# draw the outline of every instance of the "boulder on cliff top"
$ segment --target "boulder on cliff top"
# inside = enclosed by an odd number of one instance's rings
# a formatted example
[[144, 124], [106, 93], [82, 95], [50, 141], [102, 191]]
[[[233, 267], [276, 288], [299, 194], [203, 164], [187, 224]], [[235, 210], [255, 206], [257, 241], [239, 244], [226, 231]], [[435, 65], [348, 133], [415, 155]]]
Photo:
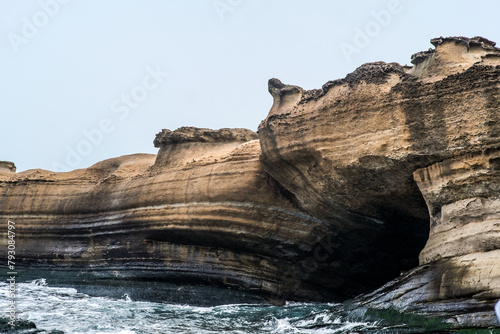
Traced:
[[13, 162], [5, 161], [0, 161], [0, 172], [13, 173], [17, 172], [16, 171], [16, 167], [14, 163]]
[[257, 139], [258, 135], [254, 132], [250, 130], [241, 128], [223, 128], [218, 130], [214, 130], [205, 128], [187, 127], [182, 127], [173, 131], [166, 129], [164, 129], [156, 135], [154, 142], [154, 146], [158, 148], [170, 144], [175, 144], [191, 142], [245, 142]]

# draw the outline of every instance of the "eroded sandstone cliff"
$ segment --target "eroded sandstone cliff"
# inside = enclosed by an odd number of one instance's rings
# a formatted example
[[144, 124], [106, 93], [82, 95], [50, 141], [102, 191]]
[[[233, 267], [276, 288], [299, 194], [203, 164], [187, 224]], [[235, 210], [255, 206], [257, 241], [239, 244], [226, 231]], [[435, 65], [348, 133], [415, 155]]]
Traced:
[[62, 268], [77, 275], [163, 280], [183, 284], [209, 284], [234, 287], [270, 297], [274, 300], [341, 300], [366, 292], [396, 278], [372, 293], [354, 299], [360, 305], [442, 316], [457, 326], [496, 326], [492, 305], [500, 296], [500, 112], [500, 49], [484, 38], [443, 37], [430, 40], [436, 48], [413, 55], [412, 67], [380, 62], [365, 64], [344, 78], [326, 83], [321, 89], [309, 91], [271, 79], [268, 88], [275, 101], [267, 118], [260, 124], [258, 135], [249, 130], [184, 128], [159, 132], [154, 142], [159, 155], [133, 155], [103, 161], [89, 168], [65, 173], [35, 170], [16, 173], [13, 164], [0, 163], [0, 219], [16, 221], [18, 228], [18, 251], [27, 267]]
[[394, 248], [394, 252], [402, 258], [418, 250], [425, 236], [428, 220], [426, 212], [430, 215], [430, 235], [420, 256], [420, 268], [388, 289], [379, 291], [368, 299], [367, 305], [433, 313], [443, 311], [457, 315], [451, 321], [462, 324], [475, 320], [478, 325], [495, 324], [492, 303], [500, 297], [499, 180], [498, 164], [500, 136], [499, 112], [500, 90], [500, 50], [494, 47], [495, 43], [479, 37], [473, 38], [453, 37], [432, 39], [431, 43], [437, 48], [412, 56], [413, 67], [404, 67], [397, 64], [375, 63], [365, 64], [344, 79], [326, 83], [321, 90], [306, 91], [296, 86], [284, 85], [276, 79], [269, 80], [269, 89], [274, 98], [274, 104], [267, 119], [260, 124], [259, 133], [262, 149], [261, 162], [267, 173], [294, 195], [300, 207], [333, 224], [339, 223], [341, 213], [346, 211], [375, 219], [395, 238], [408, 241], [408, 250]]
[[158, 155], [132, 155], [103, 161], [88, 168], [65, 173], [56, 173], [44, 170], [31, 170], [15, 174], [0, 171], [1, 205], [1, 219], [15, 221], [17, 228], [17, 252], [29, 268], [48, 268], [66, 271], [69, 275], [84, 275], [86, 279], [111, 277], [167, 281], [182, 284], [212, 284], [240, 288], [260, 294], [306, 300], [332, 300], [346, 297], [345, 292], [338, 290], [327, 276], [300, 275], [284, 275], [288, 270], [296, 265], [298, 259], [306, 259], [322, 242], [328, 247], [339, 247], [323, 242], [336, 231], [325, 222], [303, 212], [287, 199], [262, 169], [259, 162], [260, 146], [255, 133], [245, 129], [224, 129], [217, 131], [193, 128], [181, 128], [175, 131], [164, 130], [156, 136], [155, 145], [160, 148]]

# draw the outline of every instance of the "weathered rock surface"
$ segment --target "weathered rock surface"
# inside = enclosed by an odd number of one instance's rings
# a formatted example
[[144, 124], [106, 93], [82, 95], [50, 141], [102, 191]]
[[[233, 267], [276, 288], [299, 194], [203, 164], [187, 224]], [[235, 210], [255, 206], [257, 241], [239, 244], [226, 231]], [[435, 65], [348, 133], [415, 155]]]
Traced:
[[[343, 211], [335, 225], [298, 209], [293, 197], [263, 171], [259, 160], [260, 144], [255, 133], [244, 129], [222, 129], [218, 131], [185, 127], [174, 131], [164, 130], [157, 135], [153, 144], [160, 149], [157, 155], [133, 155], [103, 161], [89, 168], [65, 173], [34, 170], [1, 177], [1, 218], [14, 220], [20, 228], [18, 238], [18, 253], [22, 255], [26, 265], [62, 268], [100, 277], [128, 277], [138, 279], [159, 279], [185, 284], [215, 284], [241, 288], [269, 296], [277, 302], [287, 299], [310, 300], [343, 300], [381, 285], [399, 273], [398, 262], [386, 246], [387, 236], [378, 220]], [[377, 251], [378, 257], [370, 256]]]
[[[325, 275], [285, 275], [299, 260], [306, 259], [322, 243], [328, 247], [337, 247], [322, 240], [336, 231], [322, 221], [304, 213], [286, 198], [262, 170], [259, 162], [260, 146], [255, 133], [244, 129], [213, 131], [205, 129], [182, 128], [173, 132], [165, 130], [157, 135], [155, 143], [160, 149], [158, 156], [141, 154], [106, 160], [88, 168], [65, 173], [55, 173], [44, 170], [31, 170], [15, 174], [0, 174], [0, 216], [3, 221], [11, 220], [16, 223], [17, 253], [30, 268], [55, 268], [83, 276], [165, 280], [182, 284], [213, 284], [240, 288], [262, 294], [306, 300], [328, 300], [345, 298], [345, 293], [337, 289], [330, 278], [332, 270], [324, 268]], [[8, 238], [1, 237], [2, 246]], [[327, 251], [320, 249], [321, 255]]]
[[6, 161], [0, 161], [0, 173], [15, 173], [16, 169], [16, 167], [14, 163]]
[[268, 88], [275, 101], [268, 116], [259, 127], [258, 136], [249, 130], [184, 128], [159, 132], [154, 142], [159, 155], [135, 155], [106, 160], [86, 169], [61, 174], [37, 169], [15, 174], [11, 164], [0, 163], [0, 219], [15, 221], [18, 228], [18, 251], [26, 265], [66, 269], [101, 277], [128, 277], [138, 279], [158, 279], [185, 284], [211, 284], [241, 288], [280, 300], [341, 300], [389, 283], [374, 292], [357, 297], [354, 302], [368, 307], [395, 308], [402, 311], [441, 316], [456, 326], [496, 326], [493, 305], [500, 296], [500, 49], [484, 38], [443, 37], [430, 40], [435, 49], [414, 54], [411, 67], [380, 62], [365, 64], [344, 78], [326, 83], [321, 89], [309, 91], [271, 79]]
[[500, 137], [500, 50], [494, 47], [495, 43], [482, 38], [434, 38], [431, 42], [436, 48], [413, 56], [414, 67], [403, 67], [397, 64], [375, 63], [365, 64], [344, 79], [326, 83], [321, 90], [306, 91], [296, 86], [284, 85], [276, 79], [269, 80], [269, 89], [274, 98], [274, 104], [267, 119], [262, 122], [259, 129], [262, 150], [261, 161], [265, 170], [295, 197], [297, 204], [306, 211], [334, 224], [342, 220], [339, 216], [346, 211], [375, 219], [399, 242], [407, 240], [408, 250], [393, 248], [402, 259], [417, 252], [426, 238], [427, 210], [430, 216], [430, 236], [420, 256], [421, 269], [365, 299], [366, 305], [390, 307], [426, 313], [460, 314], [454, 323], [471, 323], [476, 310], [488, 311], [476, 325], [496, 324], [493, 313], [493, 302], [500, 297], [500, 243], [499, 238], [500, 194], [498, 164]]
[[493, 310], [494, 304], [498, 297], [498, 284], [499, 270], [498, 259], [500, 255], [500, 250], [481, 253], [475, 253], [438, 260], [429, 264], [418, 267], [406, 273], [399, 278], [370, 293], [359, 296], [352, 301], [354, 305], [384, 309], [396, 309], [403, 312], [419, 314], [442, 318], [454, 327], [495, 327], [499, 326]]

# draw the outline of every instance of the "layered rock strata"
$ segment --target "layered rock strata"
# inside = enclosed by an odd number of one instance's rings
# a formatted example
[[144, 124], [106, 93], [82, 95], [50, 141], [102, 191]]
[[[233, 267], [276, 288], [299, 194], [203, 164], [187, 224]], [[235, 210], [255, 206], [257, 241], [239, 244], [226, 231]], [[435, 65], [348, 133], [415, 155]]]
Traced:
[[175, 131], [164, 130], [156, 136], [155, 145], [160, 148], [159, 155], [132, 155], [103, 161], [88, 168], [65, 173], [55, 173], [44, 170], [31, 170], [15, 174], [9, 173], [0, 174], [1, 202], [1, 220], [11, 220], [16, 223], [17, 253], [30, 268], [50, 268], [92, 278], [124, 278], [168, 281], [181, 284], [212, 284], [238, 288], [266, 295], [306, 300], [328, 300], [344, 298], [346, 294], [331, 282], [331, 269], [323, 268], [325, 275], [310, 275], [300, 266], [301, 274], [285, 275], [298, 261], [312, 256], [315, 249], [322, 255], [336, 245], [330, 245], [325, 238], [339, 232], [323, 221], [304, 213], [288, 200], [262, 170], [259, 162], [260, 146], [255, 133], [244, 129], [223, 129], [218, 131], [192, 128], [182, 128]]
[[372, 293], [359, 296], [354, 302], [365, 306], [442, 316], [456, 326], [496, 326], [492, 305], [500, 296], [500, 214], [499, 153], [500, 50], [485, 38], [443, 37], [430, 40], [436, 48], [413, 55], [412, 67], [380, 62], [365, 64], [343, 79], [327, 82], [321, 89], [309, 91], [271, 79], [268, 88], [275, 101], [267, 118], [260, 124], [258, 134], [242, 129], [213, 130], [192, 128], [160, 131], [154, 142], [159, 155], [135, 155], [106, 160], [86, 169], [61, 174], [37, 169], [15, 174], [12, 165], [0, 163], [0, 218], [14, 220], [19, 228], [18, 251], [26, 265], [65, 269], [100, 277], [122, 277], [163, 280], [185, 284], [210, 284], [235, 287], [281, 300], [341, 300], [369, 290], [407, 272]]
[[425, 211], [430, 215], [430, 236], [420, 256], [420, 269], [363, 300], [367, 306], [388, 307], [439, 314], [452, 312], [458, 316], [448, 321], [463, 325], [477, 319], [478, 326], [495, 324], [492, 304], [500, 295], [500, 247], [499, 236], [500, 194], [498, 164], [500, 137], [500, 50], [494, 47], [495, 43], [479, 37], [473, 38], [435, 38], [430, 42], [437, 48], [412, 56], [413, 67], [404, 67], [397, 64], [375, 63], [365, 64], [344, 79], [328, 82], [321, 90], [306, 91], [296, 86], [284, 85], [276, 79], [269, 80], [269, 89], [274, 98], [274, 104], [267, 119], [262, 122], [259, 129], [262, 150], [261, 161], [265, 170], [295, 197], [297, 204], [306, 211], [334, 224], [339, 221], [339, 212], [350, 212], [376, 219], [398, 240], [408, 240], [410, 253], [416, 251], [423, 240], [428, 222]]

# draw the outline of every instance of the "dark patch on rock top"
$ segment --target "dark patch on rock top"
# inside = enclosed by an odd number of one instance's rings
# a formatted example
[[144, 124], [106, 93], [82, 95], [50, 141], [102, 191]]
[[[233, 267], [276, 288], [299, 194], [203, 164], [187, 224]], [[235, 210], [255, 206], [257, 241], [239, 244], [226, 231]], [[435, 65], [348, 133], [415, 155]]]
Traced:
[[5, 161], [0, 161], [0, 171], [2, 170], [15, 173], [16, 171], [16, 167], [14, 163], [13, 162]]
[[431, 39], [430, 43], [436, 47], [441, 44], [445, 42], [450, 42], [461, 43], [467, 46], [467, 50], [472, 46], [479, 46], [486, 50], [496, 50], [500, 51], [500, 49], [495, 47], [496, 43], [480, 36], [469, 38], [461, 36], [449, 37], [444, 37], [440, 37]]
[[275, 96], [282, 96], [284, 95], [298, 93], [303, 92], [303, 89], [299, 86], [283, 84], [280, 80], [276, 78], [273, 78], [268, 81], [268, 90], [270, 94], [274, 97]]
[[258, 135], [254, 132], [248, 129], [240, 128], [223, 128], [218, 130], [214, 130], [206, 128], [188, 127], [182, 127], [173, 131], [166, 129], [163, 130], [157, 134], [154, 140], [154, 146], [158, 148], [169, 144], [173, 144], [191, 142], [245, 142], [258, 139]]
[[387, 63], [380, 61], [378, 62], [366, 63], [357, 68], [354, 72], [350, 73], [346, 76], [345, 81], [351, 86], [363, 81], [367, 83], [380, 84], [384, 84], [387, 80], [387, 76], [392, 73], [398, 74], [402, 76], [406, 75], [405, 71], [401, 65], [397, 63]]
[[416, 53], [411, 56], [411, 63], [415, 65], [421, 63], [435, 52], [435, 49], [430, 48], [426, 51], [421, 51]]
[[[444, 37], [440, 37], [431, 39], [430, 41], [433, 46], [437, 47], [442, 44], [448, 42], [453, 42], [457, 44], [464, 44], [468, 50], [473, 46], [477, 46], [482, 48], [486, 50], [495, 51], [500, 51], [500, 48], [495, 47], [496, 43], [485, 38], [478, 36], [470, 38], [460, 36], [450, 37]], [[417, 52], [411, 56], [411, 63], [416, 65], [422, 62], [435, 52], [435, 49], [430, 48], [429, 50], [425, 51]]]
[[321, 89], [317, 89], [305, 91], [301, 101], [303, 103], [313, 99], [318, 99], [324, 95], [333, 87], [338, 85], [347, 84], [352, 87], [362, 82], [366, 82], [368, 84], [382, 84], [386, 83], [388, 76], [393, 73], [400, 75], [401, 77], [409, 75], [405, 71], [403, 66], [397, 63], [386, 63], [382, 61], [374, 62], [364, 64], [360, 66], [354, 71], [351, 73], [347, 74], [345, 78], [329, 81], [323, 85]]

